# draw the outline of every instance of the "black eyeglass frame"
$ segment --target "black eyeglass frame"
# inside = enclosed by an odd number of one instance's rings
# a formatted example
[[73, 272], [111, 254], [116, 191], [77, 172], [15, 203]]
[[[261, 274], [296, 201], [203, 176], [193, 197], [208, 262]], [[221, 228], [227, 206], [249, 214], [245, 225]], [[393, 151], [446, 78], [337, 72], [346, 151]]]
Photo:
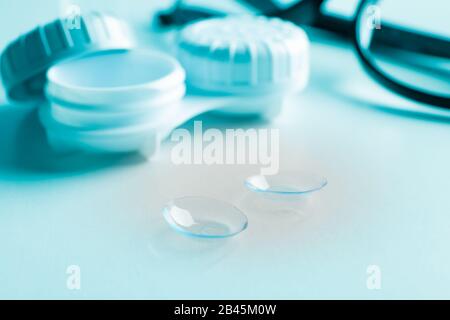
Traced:
[[[321, 6], [325, 0], [302, 0], [286, 9], [278, 9], [271, 1], [251, 0], [243, 0], [270, 17], [277, 17], [288, 20], [300, 25], [306, 25], [331, 32], [352, 41], [359, 59], [367, 73], [380, 84], [406, 98], [432, 106], [441, 108], [450, 109], [450, 97], [437, 95], [411, 87], [398, 81], [387, 74], [380, 69], [366, 48], [362, 45], [361, 36], [361, 25], [364, 21], [364, 14], [369, 6], [378, 4], [379, 0], [361, 0], [356, 10], [353, 21], [321, 13]], [[432, 35], [413, 32], [383, 23], [382, 32], [377, 34], [380, 43], [397, 47], [397, 48], [444, 58], [450, 58], [450, 41]], [[224, 12], [193, 6], [186, 7], [178, 0], [173, 8], [159, 15], [159, 20], [162, 25], [182, 25], [195, 20], [226, 15]]]
[[365, 23], [364, 18], [364, 13], [369, 6], [378, 4], [379, 0], [362, 0], [356, 11], [354, 22], [354, 34], [353, 38], [354, 46], [356, 49], [357, 54], [364, 68], [370, 75], [384, 86], [401, 95], [412, 100], [442, 108], [450, 109], [450, 97], [446, 97], [437, 95], [416, 89], [410, 86], [408, 86], [394, 79], [380, 69], [368, 51], [368, 49], [363, 47], [361, 39], [361, 24]]

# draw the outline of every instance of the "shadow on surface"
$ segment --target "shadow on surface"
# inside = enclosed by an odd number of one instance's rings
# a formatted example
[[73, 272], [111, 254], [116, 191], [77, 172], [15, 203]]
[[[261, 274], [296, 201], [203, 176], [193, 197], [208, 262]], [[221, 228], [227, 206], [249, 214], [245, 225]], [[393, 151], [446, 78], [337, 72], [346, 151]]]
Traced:
[[[352, 104], [365, 107], [373, 110], [383, 112], [395, 116], [412, 119], [446, 124], [450, 123], [450, 111], [446, 115], [444, 109], [438, 109], [435, 107], [430, 106], [430, 112], [423, 111], [410, 109], [405, 109], [404, 107], [391, 105], [383, 105], [370, 100], [352, 96], [348, 94], [342, 93], [337, 93], [340, 99], [347, 101]], [[433, 113], [433, 111], [438, 111], [443, 113], [441, 114]]]
[[209, 128], [213, 128], [221, 130], [243, 128], [241, 129], [253, 128], [266, 127], [270, 125], [270, 119], [262, 117], [254, 116], [237, 116], [229, 115], [222, 113], [218, 113], [214, 111], [202, 114], [187, 121], [178, 128], [184, 128], [188, 130], [192, 133], [193, 125], [194, 121], [202, 121], [202, 129], [205, 130]]
[[200, 273], [212, 266], [217, 264], [221, 261], [234, 250], [237, 244], [235, 240], [239, 235], [229, 238], [224, 238], [212, 239], [191, 237], [182, 234], [174, 230], [159, 219], [152, 222], [152, 226], [153, 232], [149, 233], [150, 237], [148, 243], [148, 247], [149, 253], [158, 261], [164, 264], [168, 262], [178, 269], [188, 267], [190, 268], [195, 267]]
[[[422, 104], [416, 102], [399, 96], [385, 88], [368, 74], [364, 70], [353, 47], [350, 47], [348, 42], [343, 41], [330, 34], [312, 29], [309, 35], [313, 42], [311, 60], [311, 73], [310, 82], [307, 90], [315, 91], [340, 101], [347, 102], [353, 107], [362, 107], [393, 116], [431, 122], [446, 124], [450, 122], [450, 110], [434, 107], [430, 105]], [[334, 55], [334, 59], [329, 58]], [[339, 59], [339, 63], [335, 62]]]
[[334, 99], [337, 98], [343, 102], [347, 102], [351, 105], [355, 106], [368, 108], [378, 112], [381, 112], [395, 116], [412, 119], [446, 124], [450, 122], [450, 110], [445, 109], [432, 106], [424, 105], [411, 101], [405, 99], [404, 102], [392, 103], [392, 102], [384, 104], [380, 102], [375, 101], [375, 97], [371, 96], [370, 91], [368, 97], [364, 97], [354, 93], [347, 87], [339, 83], [346, 80], [341, 78], [339, 81], [331, 81], [332, 78], [321, 77], [321, 81], [316, 81], [312, 86], [314, 90], [324, 92]]
[[106, 155], [100, 155], [76, 153], [68, 154], [57, 154], [48, 145], [43, 127], [39, 123], [36, 107], [35, 105], [4, 105], [0, 107], [0, 128], [1, 132], [0, 141], [0, 176], [4, 179], [8, 179], [20, 180], [62, 177], [84, 174], [92, 171], [99, 170], [114, 166], [135, 164], [144, 161], [144, 158], [136, 154]]

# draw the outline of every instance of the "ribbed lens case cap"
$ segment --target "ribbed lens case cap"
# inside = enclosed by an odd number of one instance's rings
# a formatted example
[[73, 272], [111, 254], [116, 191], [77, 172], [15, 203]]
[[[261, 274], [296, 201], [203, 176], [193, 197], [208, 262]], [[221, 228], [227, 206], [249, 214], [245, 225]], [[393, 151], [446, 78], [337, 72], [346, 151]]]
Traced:
[[214, 18], [194, 23], [184, 28], [179, 35], [178, 44], [178, 58], [186, 71], [188, 85], [203, 90], [236, 93], [277, 91], [302, 89], [306, 84], [309, 73], [309, 42], [306, 34], [302, 29], [291, 23], [275, 18], [271, 18], [247, 16], [231, 16], [223, 18]]
[[7, 46], [0, 58], [0, 67], [4, 86], [10, 99], [20, 101], [25, 101], [43, 96], [43, 90], [46, 80], [45, 75], [47, 70], [53, 65], [63, 60], [79, 56], [91, 52], [109, 49], [132, 48], [134, 44], [134, 38], [128, 26], [121, 20], [114, 17], [93, 12], [80, 16], [79, 24], [70, 24], [65, 18], [58, 19], [43, 26], [39, 26], [33, 30], [21, 36]]

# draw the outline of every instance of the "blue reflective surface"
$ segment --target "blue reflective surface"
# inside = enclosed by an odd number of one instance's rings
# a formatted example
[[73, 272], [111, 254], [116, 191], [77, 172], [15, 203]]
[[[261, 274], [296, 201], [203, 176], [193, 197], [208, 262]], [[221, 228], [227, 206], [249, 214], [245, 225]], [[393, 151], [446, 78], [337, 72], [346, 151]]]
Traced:
[[[448, 248], [450, 219], [448, 165], [450, 161], [450, 114], [440, 111], [433, 111], [395, 96], [373, 83], [361, 69], [350, 47], [338, 40], [312, 34], [311, 81], [307, 91], [295, 98], [271, 126], [280, 128], [280, 164], [284, 170], [317, 172], [328, 178], [331, 183], [319, 193], [321, 200], [315, 214], [301, 223], [261, 215], [259, 211], [245, 211], [251, 223], [246, 231], [223, 242], [181, 236], [168, 225], [161, 213], [166, 200], [188, 194], [205, 194], [229, 201], [247, 192], [242, 182], [249, 174], [248, 168], [221, 166], [176, 166], [170, 162], [170, 146], [163, 147], [160, 161], [147, 163], [136, 157], [55, 157], [44, 143], [43, 131], [31, 107], [12, 105], [1, 99], [0, 121], [0, 298], [48, 298], [213, 299], [241, 298], [254, 299], [399, 299], [414, 298], [441, 299], [450, 297], [450, 257]], [[0, 31], [0, 48], [18, 34], [54, 17], [58, 12], [58, 1], [17, 1], [0, 1], [0, 15], [5, 26]], [[81, 5], [112, 10], [134, 19], [147, 45], [164, 44], [157, 35], [147, 33], [149, 12], [163, 5], [160, 1], [138, 0], [132, 2], [80, 1]], [[201, 117], [218, 129], [252, 127], [255, 123], [227, 121]], [[367, 281], [372, 264], [381, 268], [382, 285], [380, 290], [368, 290]], [[79, 265], [81, 272], [81, 290], [68, 290], [67, 282], [71, 265]], [[448, 2], [444, 1], [436, 14], [447, 14]]]

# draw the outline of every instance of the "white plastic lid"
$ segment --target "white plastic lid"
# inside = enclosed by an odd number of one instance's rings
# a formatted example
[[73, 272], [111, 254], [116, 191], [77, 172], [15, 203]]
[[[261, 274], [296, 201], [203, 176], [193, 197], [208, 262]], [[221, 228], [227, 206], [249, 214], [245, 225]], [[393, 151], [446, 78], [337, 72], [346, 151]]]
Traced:
[[179, 35], [178, 46], [178, 57], [187, 74], [187, 81], [190, 86], [204, 90], [235, 93], [244, 93], [257, 90], [266, 92], [273, 91], [302, 89], [306, 84], [309, 73], [309, 42], [307, 36], [303, 30], [292, 23], [273, 18], [246, 16], [232, 16], [228, 17], [203, 20], [185, 27]]
[[71, 19], [61, 18], [46, 24], [38, 26], [29, 32], [20, 36], [8, 45], [0, 57], [0, 72], [8, 97], [20, 101], [38, 99], [42, 98], [45, 84], [45, 74], [50, 67], [65, 60], [83, 56], [87, 54], [104, 50], [133, 48], [135, 44], [133, 33], [125, 22], [112, 16], [101, 14], [96, 11], [78, 16], [77, 27], [73, 28]]

